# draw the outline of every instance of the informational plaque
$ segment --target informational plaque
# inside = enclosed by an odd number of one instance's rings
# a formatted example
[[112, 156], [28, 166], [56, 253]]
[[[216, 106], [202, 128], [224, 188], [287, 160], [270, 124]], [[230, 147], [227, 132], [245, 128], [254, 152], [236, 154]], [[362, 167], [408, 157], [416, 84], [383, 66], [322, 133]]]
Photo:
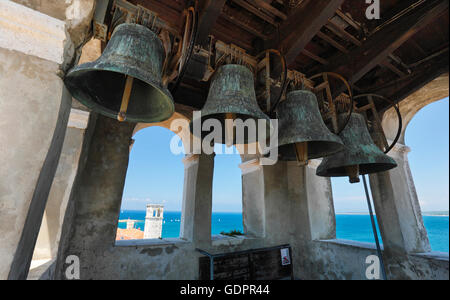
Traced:
[[290, 265], [291, 263], [289, 252], [289, 248], [285, 248], [280, 250], [281, 252], [281, 262], [283, 266]]

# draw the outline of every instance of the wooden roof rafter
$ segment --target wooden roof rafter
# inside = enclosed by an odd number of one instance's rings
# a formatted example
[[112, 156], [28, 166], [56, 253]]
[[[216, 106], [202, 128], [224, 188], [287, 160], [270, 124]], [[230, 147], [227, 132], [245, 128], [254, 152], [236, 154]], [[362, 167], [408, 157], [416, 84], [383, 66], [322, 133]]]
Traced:
[[[208, 36], [213, 35], [215, 39], [239, 46], [254, 55], [265, 49], [273, 48], [281, 50], [287, 59], [289, 68], [311, 75], [325, 71], [338, 72], [351, 81], [356, 91], [366, 92], [394, 81], [398, 83], [396, 87], [384, 88], [380, 90], [387, 98], [405, 94], [407, 90], [421, 79], [426, 80], [426, 70], [422, 70], [422, 65], [435, 66], [434, 63], [448, 47], [448, 16], [443, 15], [448, 9], [448, 0], [390, 0], [382, 3], [382, 20], [367, 20], [364, 13], [366, 6], [363, 1], [356, 3], [349, 0], [198, 0], [199, 24], [197, 46], [208, 49]], [[189, 1], [181, 0], [127, 0], [155, 11], [165, 20], [178, 27], [182, 27], [182, 11]], [[187, 81], [186, 89], [193, 83]]]
[[348, 78], [350, 83], [355, 83], [376, 66], [382, 63], [399, 47], [422, 28], [423, 28], [435, 18], [448, 11], [448, 1], [436, 0], [432, 0], [412, 10], [369, 37], [358, 47], [347, 54], [338, 54], [330, 59], [330, 64], [326, 69], [342, 74]]
[[280, 25], [280, 36], [273, 36], [271, 40], [266, 44], [266, 48], [279, 48], [286, 57], [288, 65], [294, 63], [298, 55], [303, 52], [305, 48], [312, 39], [333, 15], [334, 16], [335, 12], [344, 1], [342, 0], [316, 0], [307, 2], [304, 6], [299, 6], [290, 14], [288, 19]]

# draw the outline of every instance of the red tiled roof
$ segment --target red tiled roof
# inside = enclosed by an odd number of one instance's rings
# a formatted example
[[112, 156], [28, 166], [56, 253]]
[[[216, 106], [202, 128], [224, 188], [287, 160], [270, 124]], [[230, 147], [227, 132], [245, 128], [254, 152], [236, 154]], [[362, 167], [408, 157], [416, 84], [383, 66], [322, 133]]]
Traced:
[[116, 240], [130, 240], [143, 239], [144, 235], [144, 232], [140, 230], [136, 229], [119, 229], [121, 228], [117, 229]]

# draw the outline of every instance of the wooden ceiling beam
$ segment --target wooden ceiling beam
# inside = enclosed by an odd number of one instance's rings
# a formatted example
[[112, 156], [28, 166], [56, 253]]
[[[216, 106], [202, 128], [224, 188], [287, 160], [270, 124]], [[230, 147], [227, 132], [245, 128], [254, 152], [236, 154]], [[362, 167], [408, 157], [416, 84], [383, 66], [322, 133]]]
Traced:
[[343, 12], [339, 9], [336, 12], [337, 15], [351, 26], [355, 29], [359, 31], [361, 30], [361, 26], [349, 16]]
[[317, 36], [327, 42], [340, 51], [344, 53], [348, 53], [349, 51], [342, 45], [326, 34], [321, 31], [318, 31]]
[[331, 21], [329, 21], [325, 26], [325, 27], [338, 36], [345, 40], [347, 40], [351, 42], [358, 47], [362, 45], [362, 41], [361, 43], [358, 39], [348, 32], [343, 28], [339, 27], [338, 25]]
[[283, 20], [287, 20], [288, 18], [286, 14], [282, 12], [263, 0], [252, 0], [248, 2], [250, 2], [256, 4], [256, 6], [261, 8], [270, 13], [282, 19]]
[[217, 20], [221, 14], [223, 8], [227, 0], [204, 0], [200, 2], [200, 6], [202, 10], [199, 19], [198, 31], [197, 36], [197, 43], [206, 48], [208, 42], [208, 38]]
[[355, 83], [376, 66], [386, 60], [388, 56], [420, 30], [441, 15], [447, 12], [449, 3], [448, 0], [430, 0], [421, 5], [416, 7], [400, 17], [394, 20], [372, 35], [359, 47], [347, 54], [340, 54], [329, 60], [330, 64], [325, 71], [332, 71], [340, 74], [346, 77], [350, 83]]
[[335, 15], [335, 12], [344, 1], [345, 0], [317, 0], [313, 1], [309, 1], [305, 6], [300, 6], [291, 13], [288, 20], [282, 23], [280, 29], [280, 43], [277, 35], [272, 38], [266, 45], [266, 48], [275, 48], [280, 50], [285, 55], [288, 65], [293, 64], [298, 56], [322, 27], [326, 24], [331, 17]]
[[264, 40], [268, 39], [268, 36], [262, 33], [262, 32], [251, 25], [250, 22], [247, 22], [239, 18], [238, 14], [237, 14], [232, 11], [228, 11], [227, 7], [225, 10], [224, 8], [224, 12], [222, 15], [223, 18], [232, 23], [238, 26], [248, 32]]
[[328, 61], [318, 56], [311, 52], [306, 49], [303, 49], [301, 53], [310, 58], [324, 65], [328, 65]]
[[392, 71], [392, 72], [396, 74], [400, 77], [406, 76], [407, 74], [399, 69], [390, 62], [387, 60], [385, 61], [383, 61], [380, 65], [385, 67]]
[[425, 64], [418, 70], [414, 72], [407, 84], [398, 89], [393, 92], [389, 90], [382, 93], [387, 95], [391, 97], [389, 98], [397, 103], [404, 99], [424, 86], [433, 80], [441, 75], [449, 72], [449, 59], [448, 52], [442, 54], [439, 56], [434, 58], [432, 62]]
[[231, 0], [235, 3], [250, 12], [254, 14], [258, 17], [267, 22], [275, 26], [279, 23], [275, 20], [275, 17], [271, 16], [260, 9], [252, 5], [248, 2], [244, 0]]

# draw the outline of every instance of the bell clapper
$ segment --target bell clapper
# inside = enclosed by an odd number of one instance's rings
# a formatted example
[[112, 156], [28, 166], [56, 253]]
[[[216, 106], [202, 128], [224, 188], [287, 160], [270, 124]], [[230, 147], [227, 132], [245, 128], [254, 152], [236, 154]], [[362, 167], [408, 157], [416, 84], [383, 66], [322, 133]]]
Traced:
[[126, 118], [126, 114], [131, 94], [133, 83], [134, 78], [130, 76], [127, 75], [124, 91], [123, 95], [120, 109], [119, 113], [117, 117], [118, 121], [123, 122]]
[[359, 165], [354, 165], [346, 167], [348, 176], [349, 176], [349, 182], [352, 183], [356, 183], [360, 182], [359, 173]]
[[226, 138], [225, 136], [226, 145], [227, 147], [231, 147], [233, 144], [233, 139], [234, 133], [233, 126], [233, 122], [235, 118], [235, 115], [232, 113], [226, 113], [225, 118], [225, 123], [226, 129], [225, 127], [225, 132]]
[[308, 165], [308, 143], [306, 142], [303, 142], [299, 143], [295, 143], [295, 147], [297, 159], [298, 164], [301, 165], [305, 166]]

